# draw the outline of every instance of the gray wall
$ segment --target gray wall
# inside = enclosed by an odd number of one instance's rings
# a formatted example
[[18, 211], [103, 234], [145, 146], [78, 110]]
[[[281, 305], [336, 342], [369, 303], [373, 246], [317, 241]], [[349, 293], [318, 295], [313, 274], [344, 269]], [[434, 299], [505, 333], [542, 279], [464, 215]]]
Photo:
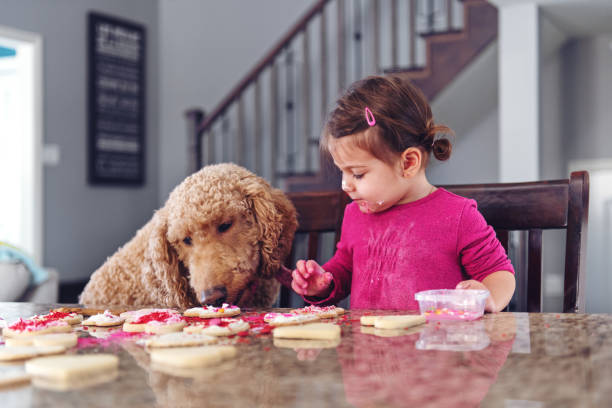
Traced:
[[[44, 249], [43, 262], [45, 266], [57, 268], [62, 281], [73, 281], [85, 279], [111, 254], [134, 234], [137, 229], [147, 221], [158, 204], [158, 86], [159, 82], [158, 61], [158, 4], [149, 0], [52, 0], [0, 0], [0, 25], [42, 34], [43, 39], [44, 117], [43, 139], [45, 144], [59, 145], [61, 160], [57, 166], [44, 168]], [[86, 62], [86, 14], [91, 10], [111, 14], [141, 23], [147, 27], [146, 148], [146, 181], [143, 187], [129, 188], [92, 186], [87, 184]]]

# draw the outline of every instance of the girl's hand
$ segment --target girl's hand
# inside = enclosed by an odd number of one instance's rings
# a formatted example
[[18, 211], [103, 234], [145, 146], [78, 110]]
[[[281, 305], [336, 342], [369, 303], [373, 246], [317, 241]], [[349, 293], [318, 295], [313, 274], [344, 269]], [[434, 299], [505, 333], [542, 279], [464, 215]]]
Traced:
[[303, 259], [296, 262], [296, 268], [292, 273], [292, 279], [291, 288], [297, 293], [304, 296], [327, 297], [329, 294], [332, 277], [331, 273], [325, 271], [313, 260], [304, 261]]
[[[457, 284], [456, 289], [472, 289], [485, 290], [489, 290], [484, 284], [478, 281], [474, 280], [467, 280], [461, 282]], [[490, 312], [494, 312], [496, 309], [494, 300], [491, 293], [486, 300], [485, 307], [485, 311]]]

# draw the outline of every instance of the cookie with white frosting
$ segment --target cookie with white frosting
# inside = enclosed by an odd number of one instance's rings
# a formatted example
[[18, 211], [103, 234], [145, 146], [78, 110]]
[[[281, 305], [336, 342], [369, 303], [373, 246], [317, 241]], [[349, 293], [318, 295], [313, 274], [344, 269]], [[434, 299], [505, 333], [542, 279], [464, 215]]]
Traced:
[[273, 326], [282, 326], [297, 325], [317, 321], [321, 318], [317, 314], [312, 314], [278, 313], [272, 312], [264, 315], [264, 321]]
[[241, 313], [241, 309], [237, 306], [224, 303], [221, 307], [207, 306], [200, 307], [196, 307], [185, 310], [184, 316], [191, 317], [209, 318], [222, 317], [228, 317], [235, 316]]
[[83, 320], [82, 325], [89, 326], [94, 326], [107, 327], [120, 325], [124, 323], [126, 319], [120, 316], [112, 314], [109, 310], [105, 310], [103, 313], [90, 316], [87, 320]]

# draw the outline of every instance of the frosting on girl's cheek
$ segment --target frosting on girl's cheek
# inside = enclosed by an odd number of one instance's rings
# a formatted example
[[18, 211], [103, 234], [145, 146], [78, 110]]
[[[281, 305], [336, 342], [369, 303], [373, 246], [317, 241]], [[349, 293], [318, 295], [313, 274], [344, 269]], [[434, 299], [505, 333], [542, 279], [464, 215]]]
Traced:
[[380, 209], [383, 205], [385, 200], [381, 200], [376, 202], [361, 201], [359, 205], [363, 208], [361, 209], [367, 210], [367, 212], [375, 212]]

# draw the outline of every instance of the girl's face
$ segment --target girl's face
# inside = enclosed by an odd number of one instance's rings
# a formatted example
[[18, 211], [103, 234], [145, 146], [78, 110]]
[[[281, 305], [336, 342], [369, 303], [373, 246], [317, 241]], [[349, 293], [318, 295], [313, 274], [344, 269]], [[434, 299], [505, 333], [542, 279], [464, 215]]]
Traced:
[[410, 193], [413, 181], [403, 175], [399, 156], [396, 164], [392, 165], [375, 157], [371, 153], [356, 146], [351, 140], [352, 136], [346, 136], [333, 141], [330, 151], [335, 164], [342, 171], [342, 189], [356, 202], [363, 213], [381, 212], [397, 204], [405, 202]]

